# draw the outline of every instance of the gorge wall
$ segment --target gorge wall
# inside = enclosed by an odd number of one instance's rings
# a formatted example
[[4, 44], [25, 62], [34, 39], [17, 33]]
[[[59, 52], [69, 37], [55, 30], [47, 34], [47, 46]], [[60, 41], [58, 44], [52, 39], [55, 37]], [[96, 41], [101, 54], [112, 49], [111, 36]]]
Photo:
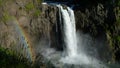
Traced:
[[[23, 50], [27, 49], [23, 47], [25, 45], [20, 41], [21, 37], [18, 36], [19, 30], [16, 30], [16, 28], [13, 24], [17, 23], [18, 27], [20, 27], [20, 31], [22, 31], [24, 38], [27, 38], [26, 42], [30, 45], [27, 48], [30, 48], [30, 50], [32, 54], [32, 61], [39, 62], [38, 59], [40, 59], [40, 56], [39, 49], [41, 45], [46, 45], [49, 47], [56, 48], [56, 50], [62, 51], [64, 46], [59, 46], [62, 45], [63, 45], [62, 33], [60, 24], [59, 23], [59, 11], [57, 7], [51, 5], [41, 4], [41, 0], [8, 0], [10, 1], [4, 0], [5, 1], [0, 0], [0, 2], [4, 2], [0, 4], [0, 46], [9, 49], [14, 50], [24, 55], [24, 52], [23, 52], [19, 50]], [[101, 60], [102, 60], [109, 63], [120, 61], [120, 59], [118, 58], [120, 54], [120, 32], [119, 34], [120, 28], [119, 29], [120, 24], [117, 21], [118, 18], [119, 19], [118, 13], [119, 15], [119, 7], [117, 7], [111, 4], [108, 6], [110, 4], [105, 4], [97, 3], [97, 5], [94, 5], [90, 6], [84, 5], [77, 7], [74, 9], [76, 21], [76, 28], [78, 32], [81, 31], [85, 34], [90, 34], [90, 35], [95, 42], [93, 42], [97, 45], [92, 46], [96, 48], [97, 48]], [[58, 29], [61, 32], [57, 32]], [[100, 44], [96, 44], [98, 43], [102, 43]]]

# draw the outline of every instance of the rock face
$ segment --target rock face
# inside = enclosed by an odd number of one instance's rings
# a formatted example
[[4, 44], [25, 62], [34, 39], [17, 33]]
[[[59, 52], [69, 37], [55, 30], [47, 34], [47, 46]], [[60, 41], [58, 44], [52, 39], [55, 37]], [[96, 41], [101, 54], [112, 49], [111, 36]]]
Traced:
[[[56, 44], [56, 24], [58, 21], [58, 11], [57, 7], [48, 5], [37, 5], [37, 6], [31, 3], [34, 3], [30, 1], [31, 2], [19, 1], [18, 0], [14, 2], [10, 1], [11, 2], [7, 1], [6, 3], [9, 3], [14, 6], [12, 7], [7, 6], [9, 5], [4, 6], [0, 6], [0, 7], [4, 8], [0, 10], [3, 15], [1, 15], [0, 30], [0, 46], [10, 49], [15, 50], [25, 50], [24, 46], [25, 46], [21, 40], [21, 37], [22, 36], [24, 37], [26, 42], [31, 46], [27, 47], [32, 49], [31, 50], [33, 54], [33, 59], [35, 59], [36, 55], [35, 56], [35, 51], [39, 50], [39, 43], [41, 40], [45, 40], [47, 45], [54, 45], [52, 46], [53, 48]], [[29, 2], [30, 4], [29, 6], [31, 7], [31, 5], [33, 6], [31, 10], [30, 8], [29, 11], [24, 7], [28, 5]], [[40, 12], [35, 12], [38, 10], [40, 10]], [[38, 14], [40, 15], [35, 15], [33, 14]], [[20, 36], [19, 35], [19, 34], [22, 35]], [[41, 7], [36, 7], [39, 6]]]
[[[102, 52], [101, 55], [101, 57], [103, 53], [108, 54], [106, 53], [110, 52], [109, 55], [105, 55], [104, 57], [105, 57], [109, 56], [109, 58], [111, 58], [111, 62], [112, 62], [118, 61], [119, 63], [118, 53], [119, 55], [119, 43], [118, 43], [119, 41], [117, 40], [119, 35], [119, 30], [118, 25], [119, 27], [118, 21], [117, 23], [119, 16], [118, 18], [118, 14], [115, 13], [119, 11], [118, 7], [116, 8], [117, 7], [111, 4], [98, 4], [97, 6], [93, 6], [89, 7], [89, 6], [79, 7], [79, 11], [78, 8], [76, 11], [75, 9], [76, 23], [77, 30], [81, 30], [85, 33], [89, 33], [93, 38], [100, 41], [104, 40], [104, 42], [99, 42], [101, 43], [105, 43], [101, 45], [97, 44], [99, 46], [97, 46], [99, 54], [101, 52]], [[116, 49], [116, 48], [118, 48], [117, 52]], [[113, 56], [111, 57], [110, 56], [111, 54]], [[103, 52], [101, 51], [102, 49], [103, 51]], [[99, 40], [100, 39], [102, 40]]]
[[[6, 4], [0, 5], [1, 8], [0, 9], [1, 14], [0, 17], [0, 46], [13, 50], [17, 50], [18, 51], [26, 49], [22, 46], [24, 46], [21, 41], [21, 36], [19, 36], [19, 31], [23, 32], [22, 33], [22, 36], [27, 39], [26, 42], [31, 45], [28, 48], [30, 47], [32, 52], [32, 58], [35, 62], [37, 59], [39, 54], [38, 53], [39, 50], [41, 45], [47, 45], [61, 51], [63, 50], [63, 44], [62, 33], [59, 18], [59, 11], [57, 7], [50, 5], [43, 4], [45, 5], [43, 5], [38, 3], [39, 0], [29, 0], [29, 3], [28, 0], [22, 0], [8, 1], [4, 0], [7, 2], [5, 2]], [[98, 48], [98, 52], [101, 54], [100, 59], [104, 60], [107, 61], [106, 62], [110, 61], [114, 61], [118, 59], [120, 51], [119, 40], [120, 40], [118, 36], [119, 36], [120, 32], [119, 34], [120, 29], [119, 26], [115, 26], [119, 23], [116, 23], [116, 18], [120, 17], [118, 15], [116, 11], [116, 16], [115, 17], [115, 13], [113, 10], [114, 8], [110, 6], [109, 8], [107, 5], [99, 4], [97, 4], [97, 6], [89, 6], [91, 7], [86, 6], [82, 7], [84, 6], [79, 7], [79, 9], [76, 8], [75, 10], [76, 26], [77, 31], [81, 31], [84, 33], [90, 34], [93, 38], [94, 40], [98, 40], [96, 41], [104, 44], [97, 44], [94, 47]], [[16, 30], [17, 28], [18, 26], [20, 29], [21, 30]], [[116, 8], [116, 10], [117, 12], [119, 8]], [[109, 59], [107, 60], [104, 59], [107, 58]], [[7, 5], [10, 4], [11, 4], [11, 6]], [[17, 26], [14, 25], [17, 23]], [[43, 41], [42, 43], [39, 41]], [[112, 58], [111, 56], [112, 53]]]
[[[95, 40], [93, 47], [95, 47], [97, 50], [99, 54], [100, 59], [105, 60], [103, 61], [107, 61], [107, 62], [112, 60], [111, 57], [112, 59], [111, 54], [112, 56], [111, 51], [108, 44], [106, 34], [106, 25], [109, 23], [105, 22], [108, 16], [107, 15], [107, 10], [108, 12], [107, 8], [106, 8], [101, 4], [96, 5], [98, 6], [87, 7], [87, 6], [84, 8], [80, 7], [82, 8], [79, 8], [79, 10], [75, 10], [76, 22], [77, 31], [78, 30], [80, 30], [84, 32], [85, 33], [86, 33], [90, 34], [93, 38], [94, 40], [95, 38], [94, 42]], [[105, 59], [106, 58], [108, 59]]]
[[91, 32], [91, 35], [95, 36], [99, 34], [101, 31], [101, 33], [104, 32], [104, 28], [101, 28], [105, 25], [103, 25], [105, 22], [106, 17], [107, 19], [107, 10], [105, 10], [104, 6], [101, 4], [96, 5], [98, 6], [94, 6], [90, 8], [87, 8], [87, 7], [83, 9], [82, 7], [79, 12], [79, 10], [77, 10], [75, 11], [76, 17], [76, 19], [77, 25], [76, 25], [78, 29], [83, 29], [84, 32]]

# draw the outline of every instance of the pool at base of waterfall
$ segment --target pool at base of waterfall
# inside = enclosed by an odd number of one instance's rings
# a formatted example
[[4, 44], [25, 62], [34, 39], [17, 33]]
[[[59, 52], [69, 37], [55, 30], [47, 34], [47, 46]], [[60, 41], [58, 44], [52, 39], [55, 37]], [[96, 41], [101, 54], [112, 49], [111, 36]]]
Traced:
[[[76, 64], [74, 65], [82, 64], [80, 65], [85, 64], [90, 64], [90, 59], [88, 59], [88, 57], [84, 55], [80, 54], [82, 55], [70, 56], [68, 56], [61, 58], [60, 62], [66, 63], [69, 64]], [[92, 58], [91, 57], [91, 59], [92, 59]]]
[[45, 62], [46, 60], [52, 63], [55, 67], [56, 68], [108, 68], [105, 64], [101, 62], [96, 59], [89, 56], [87, 56], [83, 54], [79, 54], [75, 56], [68, 56], [63, 53], [65, 52], [60, 52], [55, 50], [52, 48], [42, 48], [41, 46], [42, 51], [40, 52], [44, 52], [41, 54], [46, 58]]

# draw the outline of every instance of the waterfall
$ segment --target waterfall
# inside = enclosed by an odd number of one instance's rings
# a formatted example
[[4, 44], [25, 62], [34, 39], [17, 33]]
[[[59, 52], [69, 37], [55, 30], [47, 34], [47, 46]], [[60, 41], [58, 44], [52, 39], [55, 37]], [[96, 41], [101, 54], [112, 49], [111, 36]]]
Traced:
[[72, 9], [68, 7], [65, 9], [63, 9], [63, 7], [59, 5], [60, 6], [58, 6], [62, 14], [64, 26], [64, 33], [65, 37], [64, 38], [65, 44], [67, 48], [68, 57], [69, 56], [76, 56], [77, 54], [77, 46], [76, 33], [75, 20], [74, 13]]
[[90, 58], [86, 55], [84, 51], [81, 51], [82, 47], [81, 48], [77, 46], [78, 40], [76, 39], [78, 39], [76, 35], [78, 35], [76, 33], [76, 29], [75, 20], [74, 11], [69, 7], [65, 7], [65, 10], [61, 5], [57, 5], [57, 6], [59, 9], [61, 13], [61, 15], [58, 15], [62, 17], [62, 21], [60, 22], [63, 22], [64, 26], [63, 30], [64, 32], [64, 43], [65, 41], [67, 55], [60, 60], [61, 61], [64, 63], [71, 64], [90, 64]]
[[64, 62], [62, 63], [76, 64], [76, 63], [79, 64], [79, 63], [84, 64], [89, 64], [90, 62], [88, 58], [84, 53], [80, 52], [80, 53], [79, 55], [77, 49], [78, 51], [77, 47], [78, 49], [77, 40], [76, 34], [75, 19], [74, 12], [71, 8], [67, 7], [64, 9], [61, 5], [57, 5], [57, 6], [59, 9], [61, 13], [61, 18], [62, 16], [63, 21], [62, 21], [64, 25], [64, 40], [66, 47], [67, 54], [66, 57], [61, 59], [60, 61]]
[[[77, 36], [76, 29], [75, 20], [74, 11], [69, 7], [65, 7], [65, 10], [61, 5], [57, 5], [57, 8], [58, 6], [60, 13], [61, 11], [61, 15], [60, 16], [62, 17], [62, 21], [64, 25], [64, 31], [63, 29], [64, 33], [64, 43], [65, 41], [67, 55], [60, 60], [61, 61], [64, 63], [71, 64], [89, 64], [93, 63], [93, 64], [97, 62], [97, 61], [93, 59], [93, 60], [92, 59], [90, 56], [86, 55], [86, 53], [81, 49], [83, 48], [82, 45], [87, 45], [85, 44], [84, 44], [81, 42], [84, 38], [81, 37], [79, 41], [80, 48], [78, 45], [78, 38], [81, 36]], [[92, 62], [90, 61], [94, 61]]]
[[[78, 66], [80, 66], [79, 68], [82, 66], [84, 68], [108, 68], [105, 66], [98, 60], [93, 56], [89, 55], [88, 49], [87, 51], [86, 48], [88, 48], [88, 45], [91, 45], [92, 41], [88, 34], [86, 35], [81, 32], [77, 33], [79, 32], [76, 32], [76, 26], [74, 12], [71, 8], [66, 6], [61, 6], [63, 5], [56, 3], [58, 4], [54, 3], [47, 3], [50, 5], [57, 6], [59, 10], [59, 26], [62, 26], [59, 28], [63, 31], [62, 34], [66, 48], [66, 50], [64, 47], [64, 51], [57, 51], [56, 49], [52, 48], [48, 48], [46, 47], [41, 49], [42, 53], [42, 55], [46, 57], [48, 59], [54, 64], [56, 68], [58, 68], [62, 66], [64, 68], [64, 67], [68, 68], [70, 67], [66, 67], [66, 63], [68, 65], [72, 65], [72, 64], [74, 65], [77, 66], [73, 68], [75, 68]], [[90, 53], [91, 55], [91, 52], [93, 52], [95, 55], [96, 53], [97, 52], [91, 51]], [[46, 3], [42, 3], [46, 5], [48, 4]], [[59, 30], [56, 30], [56, 32], [59, 32]], [[90, 46], [89, 48], [91, 48]]]

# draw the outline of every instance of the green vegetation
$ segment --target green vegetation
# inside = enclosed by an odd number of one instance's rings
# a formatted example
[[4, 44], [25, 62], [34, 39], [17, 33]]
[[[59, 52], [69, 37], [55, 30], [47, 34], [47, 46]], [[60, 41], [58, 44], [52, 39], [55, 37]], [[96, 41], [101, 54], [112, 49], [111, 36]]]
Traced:
[[120, 6], [116, 8], [116, 16], [117, 14], [116, 21], [118, 26], [120, 26]]
[[3, 68], [30, 68], [30, 66], [27, 61], [26, 59], [19, 59], [17, 55], [15, 55], [14, 51], [8, 50], [9, 49], [5, 49], [1, 47], [0, 48], [0, 67]]
[[36, 0], [38, 4], [41, 4], [43, 0]]
[[119, 18], [116, 20], [119, 25], [120, 22], [120, 18]]
[[120, 5], [120, 0], [118, 3], [119, 7]]
[[4, 5], [8, 2], [16, 1], [14, 0], [0, 0], [0, 7], [2, 6], [6, 6]]
[[[41, 12], [40, 11], [37, 7], [37, 6], [34, 5], [33, 2], [29, 2], [29, 3], [25, 5], [25, 10], [28, 12], [32, 12], [33, 16], [38, 17], [39, 16]], [[37, 0], [37, 2], [41, 2], [41, 0]]]
[[2, 0], [0, 0], [0, 6], [2, 6]]
[[25, 5], [26, 11], [28, 11], [28, 12], [34, 9], [35, 7], [33, 3], [31, 2], [29, 2], [29, 3]]
[[120, 0], [116, 0], [116, 5], [119, 6], [120, 6]]
[[34, 11], [34, 16], [37, 17], [39, 16], [41, 12], [39, 11], [41, 10], [36, 9], [35, 13]]
[[120, 43], [120, 36], [117, 36], [117, 39]]
[[4, 12], [3, 12], [1, 20], [6, 26], [7, 22], [8, 21], [12, 18], [12, 15], [11, 17], [7, 11], [6, 11]]
[[7, 0], [0, 0], [0, 7], [4, 5]]
[[52, 65], [50, 61], [48, 61], [44, 64], [43, 62], [42, 64], [42, 61], [38, 63], [38, 62], [33, 63], [35, 64], [30, 63], [27, 59], [23, 58], [21, 58], [17, 55], [16, 54], [14, 51], [0, 47], [0, 68], [54, 68], [53, 63]]

